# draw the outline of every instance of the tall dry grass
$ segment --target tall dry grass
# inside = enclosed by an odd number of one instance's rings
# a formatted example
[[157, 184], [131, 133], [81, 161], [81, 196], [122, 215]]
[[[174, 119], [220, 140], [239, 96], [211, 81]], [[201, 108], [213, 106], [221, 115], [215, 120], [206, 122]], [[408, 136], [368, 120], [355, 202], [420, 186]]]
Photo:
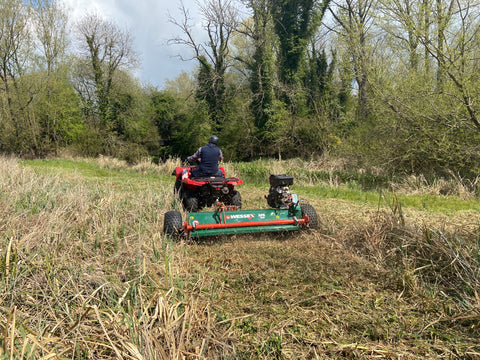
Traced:
[[[131, 166], [124, 160], [122, 160], [106, 156], [99, 156], [98, 158], [92, 159], [88, 159], [87, 161], [94, 164], [99, 166], [105, 169], [125, 171], [128, 170], [136, 172], [140, 172], [146, 174], [171, 175], [177, 166], [182, 166], [184, 165], [180, 159], [181, 158], [170, 158], [158, 164], [154, 164], [150, 159], [144, 159]], [[86, 161], [83, 158], [82, 161]]]
[[[20, 165], [16, 159], [1, 157], [0, 162], [0, 287], [0, 357], [15, 359], [102, 359], [113, 358], [136, 359], [176, 359], [208, 357], [213, 352], [217, 354], [231, 352], [231, 347], [215, 333], [215, 319], [208, 303], [182, 291], [177, 275], [176, 265], [182, 255], [173, 251], [171, 241], [163, 237], [161, 230], [163, 214], [173, 201], [172, 191], [159, 184], [132, 191], [121, 191], [127, 183], [85, 181], [80, 177], [60, 177], [54, 173], [40, 174]], [[167, 172], [176, 164], [172, 163], [154, 171]], [[124, 167], [110, 160], [102, 166]], [[145, 167], [145, 171], [154, 170], [148, 165], [137, 165]]]
[[393, 191], [400, 194], [420, 195], [425, 194], [438, 196], [439, 195], [456, 196], [461, 199], [468, 200], [477, 198], [479, 195], [480, 176], [474, 179], [465, 179], [451, 172], [449, 179], [443, 178], [437, 178], [429, 181], [422, 175], [410, 175], [400, 181], [389, 183], [389, 188]]
[[423, 174], [393, 177], [386, 174], [380, 169], [351, 169], [342, 159], [333, 159], [326, 155], [318, 160], [287, 159], [283, 161], [271, 159], [259, 160], [247, 163], [229, 163], [223, 164], [227, 173], [242, 178], [248, 183], [268, 186], [268, 178], [270, 174], [288, 174], [294, 177], [296, 185], [309, 186], [322, 184], [331, 187], [354, 186], [364, 190], [377, 190], [390, 191], [398, 194], [455, 196], [465, 200], [478, 198], [480, 191], [480, 176], [474, 179], [466, 179], [450, 171], [447, 177], [427, 179]]
[[394, 206], [389, 209], [383, 209], [369, 214], [368, 218], [353, 225], [336, 229], [336, 241], [349, 251], [387, 271], [392, 275], [399, 293], [398, 298], [424, 295], [432, 301], [448, 303], [448, 310], [431, 323], [444, 323], [447, 327], [456, 321], [473, 322], [471, 328], [475, 333], [480, 331], [480, 248], [479, 225], [480, 217], [454, 221], [454, 225], [446, 223], [423, 222], [411, 217], [407, 219], [401, 207]]

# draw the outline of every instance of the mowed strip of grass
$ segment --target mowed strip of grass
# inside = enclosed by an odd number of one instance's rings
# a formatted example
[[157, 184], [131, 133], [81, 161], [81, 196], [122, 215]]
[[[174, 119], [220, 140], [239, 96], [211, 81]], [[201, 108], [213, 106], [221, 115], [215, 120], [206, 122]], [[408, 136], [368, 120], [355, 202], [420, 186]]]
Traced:
[[467, 329], [454, 323], [448, 309], [455, 308], [454, 301], [445, 297], [426, 293], [419, 287], [415, 289], [404, 283], [402, 277], [347, 250], [342, 242], [350, 240], [325, 236], [320, 232], [283, 235], [244, 236], [208, 242], [188, 247], [182, 269], [182, 286], [200, 297], [208, 299], [216, 313], [226, 337], [236, 346], [238, 359], [333, 359], [337, 358], [362, 359], [382, 358], [389, 359], [415, 359], [434, 358], [480, 350], [476, 338], [479, 329]]

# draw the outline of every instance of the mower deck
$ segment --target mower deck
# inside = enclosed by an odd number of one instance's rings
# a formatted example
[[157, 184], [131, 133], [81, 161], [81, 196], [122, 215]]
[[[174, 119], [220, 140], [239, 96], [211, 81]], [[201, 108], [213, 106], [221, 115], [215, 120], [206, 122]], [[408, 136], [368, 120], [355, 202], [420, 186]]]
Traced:
[[212, 236], [219, 235], [238, 234], [267, 232], [290, 231], [299, 230], [301, 226], [307, 226], [309, 221], [308, 216], [303, 216], [299, 205], [285, 210], [276, 209], [254, 210], [245, 210], [231, 211], [220, 208], [213, 212], [207, 212], [189, 213], [188, 218], [183, 227], [184, 232], [192, 237]]

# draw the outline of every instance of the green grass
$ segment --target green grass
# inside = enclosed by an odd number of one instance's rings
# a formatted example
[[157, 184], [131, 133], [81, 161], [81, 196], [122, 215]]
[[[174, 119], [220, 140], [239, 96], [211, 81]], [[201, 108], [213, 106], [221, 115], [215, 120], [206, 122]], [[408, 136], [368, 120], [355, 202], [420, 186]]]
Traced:
[[449, 213], [460, 211], [480, 211], [480, 202], [476, 199], [471, 199], [465, 200], [455, 196], [444, 196], [423, 194], [413, 195], [401, 194], [385, 191], [363, 191], [357, 188], [350, 188], [347, 186], [334, 187], [322, 184], [311, 186], [295, 186], [294, 189], [298, 194], [307, 198], [312, 197], [317, 197], [327, 199], [336, 199], [382, 207], [395, 203], [399, 203], [404, 208], [411, 208], [421, 210], [448, 214]]
[[87, 162], [83, 160], [61, 159], [45, 159], [41, 160], [32, 160], [21, 162], [26, 166], [33, 169], [40, 174], [50, 174], [54, 173], [81, 177], [86, 180], [109, 184], [125, 191], [136, 191], [154, 186], [168, 185], [174, 178], [169, 174], [161, 173], [153, 166], [147, 171], [142, 172], [126, 167], [120, 167], [116, 166], [112, 168], [106, 167], [94, 162]]

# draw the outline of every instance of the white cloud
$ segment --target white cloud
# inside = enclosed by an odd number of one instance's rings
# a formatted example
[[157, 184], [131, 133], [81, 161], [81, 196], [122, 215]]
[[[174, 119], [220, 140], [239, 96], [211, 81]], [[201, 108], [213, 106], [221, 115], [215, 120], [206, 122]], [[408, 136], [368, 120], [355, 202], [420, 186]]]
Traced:
[[[115, 22], [119, 27], [127, 29], [134, 38], [134, 46], [140, 57], [141, 67], [137, 73], [142, 82], [161, 87], [166, 79], [173, 79], [183, 71], [191, 71], [194, 65], [194, 61], [184, 62], [175, 57], [179, 53], [187, 54], [188, 49], [177, 46], [167, 45], [168, 40], [180, 34], [178, 28], [168, 21], [170, 15], [178, 19], [180, 15], [178, 8], [181, 3], [177, 0], [168, 2], [164, 0], [141, 0], [137, 1], [127, 0], [60, 0], [66, 5], [70, 19], [74, 22], [89, 13], [95, 13]], [[196, 14], [197, 10], [195, 0], [184, 0], [185, 7], [190, 10], [190, 15], [194, 17], [196, 22], [201, 22]]]

